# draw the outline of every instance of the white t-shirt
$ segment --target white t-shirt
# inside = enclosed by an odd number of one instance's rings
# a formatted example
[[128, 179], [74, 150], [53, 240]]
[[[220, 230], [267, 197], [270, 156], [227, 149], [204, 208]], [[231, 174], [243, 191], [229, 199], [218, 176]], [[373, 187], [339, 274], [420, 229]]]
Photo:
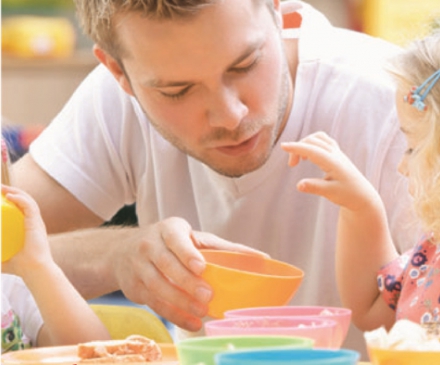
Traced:
[[1, 307], [2, 353], [11, 350], [18, 350], [36, 345], [37, 335], [43, 323], [43, 320], [33, 297], [21, 278], [13, 275], [5, 274], [1, 274], [1, 288], [2, 294]]
[[[288, 155], [280, 149], [280, 142], [298, 140], [310, 133], [321, 130], [338, 140], [341, 147], [380, 192], [388, 209], [390, 225], [400, 251], [412, 246], [415, 237], [406, 232], [403, 218], [406, 214], [407, 192], [405, 180], [395, 170], [405, 147], [396, 119], [393, 84], [382, 68], [383, 61], [398, 51], [397, 47], [365, 35], [332, 27], [325, 17], [307, 4], [299, 2], [281, 3], [289, 11], [298, 11], [303, 17], [301, 29], [295, 32], [286, 32], [286, 37], [299, 35], [299, 65], [296, 78], [293, 106], [285, 129], [266, 164], [256, 171], [239, 178], [229, 178], [218, 174], [205, 165], [179, 151], [155, 131], [135, 99], [124, 93], [107, 69], [100, 64], [85, 80], [58, 116], [30, 147], [30, 152], [37, 163], [97, 215], [108, 221], [125, 204], [136, 203], [139, 225], [147, 225], [172, 216], [184, 217], [196, 230], [207, 231], [234, 242], [240, 242], [267, 252], [274, 258], [294, 264], [305, 270], [305, 278], [291, 304], [340, 306], [334, 275], [335, 240], [338, 210], [336, 206], [322, 198], [297, 192], [295, 185], [302, 177], [323, 176], [317, 168], [306, 161], [293, 169], [287, 166]], [[358, 345], [364, 342], [357, 333], [356, 337]]]

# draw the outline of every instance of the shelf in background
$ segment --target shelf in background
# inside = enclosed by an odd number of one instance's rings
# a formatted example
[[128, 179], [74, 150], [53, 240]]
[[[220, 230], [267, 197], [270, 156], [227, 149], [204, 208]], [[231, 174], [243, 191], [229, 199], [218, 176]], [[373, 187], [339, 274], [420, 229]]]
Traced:
[[27, 59], [13, 58], [3, 55], [2, 60], [2, 116], [14, 123], [21, 124], [39, 124], [47, 125], [58, 113], [80, 83], [98, 63], [90, 49], [76, 52], [72, 57], [60, 59]]

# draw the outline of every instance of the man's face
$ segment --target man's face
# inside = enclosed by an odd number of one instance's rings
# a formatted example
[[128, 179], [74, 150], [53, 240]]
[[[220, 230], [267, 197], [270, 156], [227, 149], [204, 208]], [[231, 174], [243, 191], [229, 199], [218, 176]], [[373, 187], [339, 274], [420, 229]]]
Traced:
[[182, 151], [199, 160], [225, 176], [237, 177], [257, 169], [266, 161], [285, 123], [290, 90], [290, 80], [279, 30], [269, 10], [264, 4], [256, 6], [253, 0], [224, 0], [203, 10], [194, 17], [182, 20], [151, 20], [133, 12], [118, 19], [117, 34], [127, 54], [122, 60], [129, 87], [124, 89], [135, 96], [157, 130], [170, 142]]

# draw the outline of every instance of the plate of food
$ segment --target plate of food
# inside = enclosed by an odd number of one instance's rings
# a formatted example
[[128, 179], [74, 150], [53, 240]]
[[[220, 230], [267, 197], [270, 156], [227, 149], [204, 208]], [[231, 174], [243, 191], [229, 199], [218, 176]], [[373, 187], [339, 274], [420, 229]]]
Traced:
[[100, 364], [102, 365], [120, 363], [128, 363], [142, 365], [178, 365], [177, 353], [174, 344], [158, 344], [144, 336], [130, 336], [123, 340], [114, 340], [89, 342], [71, 346], [60, 346], [36, 348], [19, 351], [15, 351], [7, 353], [1, 356], [1, 361], [2, 365], [40, 365], [44, 364], [59, 365]]

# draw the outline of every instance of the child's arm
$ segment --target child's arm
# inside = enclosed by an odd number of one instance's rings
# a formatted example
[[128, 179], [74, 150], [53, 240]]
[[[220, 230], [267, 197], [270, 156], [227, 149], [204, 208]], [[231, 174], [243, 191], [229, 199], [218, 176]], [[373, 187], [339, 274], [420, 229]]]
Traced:
[[51, 255], [44, 224], [41, 218], [37, 204], [29, 195], [16, 188], [2, 186], [2, 192], [7, 198], [21, 209], [25, 216], [25, 243], [23, 249], [8, 261], [2, 264], [2, 271], [20, 276], [28, 287], [34, 298], [41, 313], [44, 323], [38, 334], [37, 346], [45, 346], [75, 344], [89, 341], [110, 339], [109, 333], [87, 303], [74, 288], [62, 271], [54, 262]]
[[301, 159], [306, 159], [317, 165], [325, 174], [323, 178], [307, 178], [300, 180], [297, 186], [299, 191], [322, 196], [340, 206], [336, 255], [336, 275], [339, 291], [343, 305], [352, 309], [352, 318], [357, 327], [363, 330], [375, 328], [381, 325], [389, 326], [394, 322], [395, 314], [380, 297], [376, 279], [378, 270], [385, 264], [391, 261], [398, 256], [390, 235], [384, 206], [379, 195], [369, 182], [341, 150], [336, 142], [323, 132], [318, 132], [307, 137], [299, 142], [284, 143], [282, 149], [290, 153], [289, 166], [296, 166]]

